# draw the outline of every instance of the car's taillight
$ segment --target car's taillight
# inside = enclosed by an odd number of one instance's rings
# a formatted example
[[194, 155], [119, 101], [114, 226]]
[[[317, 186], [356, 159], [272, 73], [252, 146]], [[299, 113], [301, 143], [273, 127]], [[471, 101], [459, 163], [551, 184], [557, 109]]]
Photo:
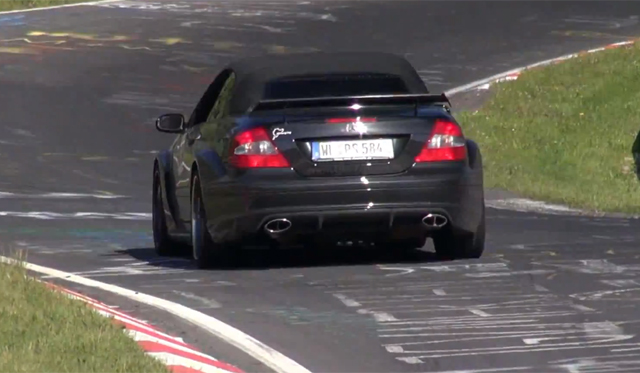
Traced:
[[268, 134], [264, 128], [256, 128], [237, 134], [233, 139], [230, 150], [230, 163], [236, 167], [241, 168], [273, 168], [290, 167], [289, 163], [283, 155], [279, 151], [275, 145], [270, 139]]
[[466, 148], [466, 143], [461, 128], [455, 123], [446, 120], [438, 119], [435, 123], [431, 136], [421, 151], [419, 155], [415, 157], [415, 162], [451, 161], [458, 161], [463, 160], [467, 157]]

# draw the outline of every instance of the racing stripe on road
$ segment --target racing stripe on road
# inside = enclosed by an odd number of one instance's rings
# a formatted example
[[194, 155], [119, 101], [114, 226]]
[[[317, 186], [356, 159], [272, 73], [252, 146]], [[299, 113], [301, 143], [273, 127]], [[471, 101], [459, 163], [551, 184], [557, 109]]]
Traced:
[[630, 40], [611, 44], [601, 47], [583, 51], [543, 61], [519, 68], [515, 69], [481, 80], [445, 92], [449, 97], [458, 93], [467, 92], [477, 90], [488, 90], [493, 84], [508, 81], [517, 80], [520, 74], [524, 71], [539, 67], [560, 63], [566, 60], [597, 52], [623, 47], [629, 47], [640, 41], [640, 39], [633, 39], [635, 40]]
[[116, 310], [112, 307], [84, 295], [51, 283], [45, 282], [48, 287], [61, 292], [72, 298], [83, 301], [103, 316], [111, 317], [114, 322], [124, 326], [128, 335], [135, 340], [147, 354], [161, 361], [174, 373], [245, 373], [236, 367], [205, 354], [178, 338], [166, 334], [157, 328], [146, 322], [135, 318]]

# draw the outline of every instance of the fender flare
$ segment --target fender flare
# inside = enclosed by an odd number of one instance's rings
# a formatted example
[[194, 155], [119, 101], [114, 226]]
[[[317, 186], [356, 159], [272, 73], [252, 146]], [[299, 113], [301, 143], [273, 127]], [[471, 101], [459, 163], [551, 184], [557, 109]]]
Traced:
[[215, 216], [209, 211], [207, 211], [208, 206], [207, 199], [209, 198], [210, 194], [208, 189], [211, 184], [210, 181], [218, 179], [227, 175], [227, 170], [222, 160], [215, 150], [206, 148], [195, 152], [193, 161], [191, 165], [191, 186], [190, 195], [194, 189], [192, 185], [194, 175], [198, 175], [202, 192], [201, 198], [210, 221], [215, 220]]
[[160, 176], [160, 183], [163, 199], [163, 203], [166, 202], [171, 215], [172, 220], [175, 226], [177, 223], [177, 206], [178, 206], [174, 191], [175, 182], [171, 171], [172, 167], [172, 153], [168, 150], [163, 150], [157, 154], [155, 160]]
[[198, 170], [200, 179], [204, 181], [223, 177], [227, 175], [227, 170], [222, 159], [214, 149], [202, 149], [194, 154], [194, 161], [192, 167], [192, 176], [194, 168]]
[[469, 159], [469, 166], [479, 179], [480, 185], [484, 186], [484, 172], [482, 156], [479, 145], [474, 141], [470, 139], [466, 140], [467, 151]]
[[469, 166], [473, 169], [479, 168], [481, 169], [483, 165], [482, 162], [482, 157], [480, 149], [477, 143], [471, 139], [467, 139], [466, 142], [469, 160]]

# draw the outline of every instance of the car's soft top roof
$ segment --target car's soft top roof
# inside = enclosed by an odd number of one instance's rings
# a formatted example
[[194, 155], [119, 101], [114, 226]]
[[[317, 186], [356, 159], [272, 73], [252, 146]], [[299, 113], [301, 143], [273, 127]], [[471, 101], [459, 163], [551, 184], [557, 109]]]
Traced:
[[231, 112], [243, 112], [261, 100], [265, 87], [268, 82], [282, 78], [296, 76], [331, 74], [360, 74], [364, 73], [377, 74], [388, 74], [397, 76], [404, 81], [410, 93], [429, 93], [426, 86], [411, 64], [404, 58], [395, 54], [380, 52], [313, 52], [278, 55], [266, 55], [250, 57], [231, 62], [226, 68], [234, 71], [236, 75], [236, 86], [234, 96], [231, 105]]

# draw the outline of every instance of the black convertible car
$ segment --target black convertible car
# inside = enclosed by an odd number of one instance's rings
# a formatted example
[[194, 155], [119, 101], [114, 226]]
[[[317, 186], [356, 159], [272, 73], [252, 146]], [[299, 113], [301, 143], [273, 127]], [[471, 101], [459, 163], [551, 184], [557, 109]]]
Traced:
[[478, 145], [466, 137], [450, 111], [445, 94], [431, 94], [411, 64], [404, 58], [388, 53], [350, 53], [342, 52], [259, 56], [235, 61], [222, 70], [206, 90], [188, 120], [180, 114], [164, 114], [156, 120], [158, 131], [177, 134], [172, 146], [155, 157], [153, 177], [153, 231], [156, 250], [162, 256], [189, 250], [198, 266], [230, 264], [244, 245], [278, 246], [282, 244], [333, 244], [339, 242], [365, 242], [397, 251], [423, 247], [428, 237], [433, 239], [437, 254], [450, 258], [478, 258], [484, 252], [485, 216], [482, 161]]

